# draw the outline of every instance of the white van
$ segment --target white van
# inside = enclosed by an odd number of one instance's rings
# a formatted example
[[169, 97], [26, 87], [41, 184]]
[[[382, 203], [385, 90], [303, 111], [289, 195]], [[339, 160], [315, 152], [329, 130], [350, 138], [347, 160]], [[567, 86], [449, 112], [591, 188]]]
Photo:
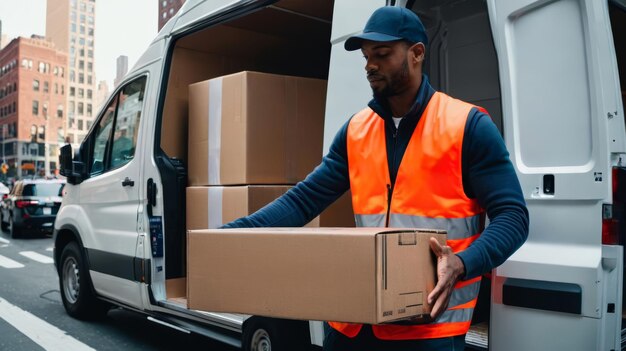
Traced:
[[72, 153], [70, 145], [61, 150], [60, 164], [68, 178], [67, 192], [55, 224], [55, 257], [64, 305], [70, 315], [84, 318], [103, 311], [111, 304], [144, 313], [150, 320], [182, 330], [200, 333], [249, 350], [304, 350], [305, 344], [322, 345], [321, 324], [189, 310], [171, 282], [186, 275], [185, 206], [188, 84], [245, 70], [328, 79], [324, 142], [326, 150], [340, 125], [369, 101], [371, 92], [364, 75], [364, 61], [359, 53], [344, 51], [343, 40], [361, 29], [373, 10], [383, 5], [406, 6], [419, 14], [429, 31], [430, 43], [425, 70], [435, 88], [488, 109], [502, 131], [529, 207], [531, 222], [529, 240], [504, 264], [492, 272], [492, 287], [483, 289], [480, 296], [488, 301], [476, 310], [477, 328], [467, 335], [468, 344], [494, 350], [621, 350], [623, 271], [623, 245], [626, 238], [626, 139], [623, 102], [626, 85], [626, 1], [592, 0], [314, 0], [187, 0], [182, 9], [160, 32], [143, 56], [108, 100], [80, 148]]

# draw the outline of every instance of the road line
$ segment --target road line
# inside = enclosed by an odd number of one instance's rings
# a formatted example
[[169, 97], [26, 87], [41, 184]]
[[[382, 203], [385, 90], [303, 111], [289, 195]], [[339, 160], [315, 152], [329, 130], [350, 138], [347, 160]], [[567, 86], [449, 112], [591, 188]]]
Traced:
[[46, 248], [46, 251], [48, 251], [52, 252], [53, 251], [53, 247], [48, 247], [50, 248]]
[[50, 324], [28, 312], [18, 307], [11, 304], [0, 297], [0, 317], [47, 351], [79, 351], [96, 350], [68, 335], [62, 330]]
[[0, 266], [4, 267], [5, 268], [20, 268], [24, 267], [24, 265], [18, 262], [8, 258], [1, 255], [0, 256]]
[[23, 251], [18, 254], [39, 262], [46, 264], [51, 264], [54, 262], [53, 259], [47, 256], [38, 253], [33, 251]]
[[10, 242], [10, 241], [3, 238], [0, 238], [0, 243], [9, 244]]

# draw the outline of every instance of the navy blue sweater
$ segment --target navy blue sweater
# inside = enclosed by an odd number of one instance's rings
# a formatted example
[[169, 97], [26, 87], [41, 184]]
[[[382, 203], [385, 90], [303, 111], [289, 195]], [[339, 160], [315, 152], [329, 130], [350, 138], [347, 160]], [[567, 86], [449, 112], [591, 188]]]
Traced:
[[[481, 236], [468, 248], [458, 254], [465, 266], [465, 278], [469, 279], [490, 271], [502, 263], [523, 244], [528, 234], [528, 213], [519, 183], [501, 135], [489, 116], [473, 108], [466, 124], [462, 150], [462, 171], [464, 191], [469, 198], [476, 199], [482, 208], [486, 210], [490, 223]], [[348, 121], [340, 129], [322, 162], [301, 182], [281, 197], [250, 216], [244, 217], [225, 225], [224, 228], [247, 227], [296, 227], [305, 225], [350, 188], [347, 153], [347, 133]], [[410, 111], [401, 121], [397, 129], [393, 122], [390, 110], [385, 104], [375, 100], [370, 101], [369, 106], [385, 120], [388, 167], [393, 186], [402, 157], [425, 106], [435, 92], [424, 75], [416, 100]]]

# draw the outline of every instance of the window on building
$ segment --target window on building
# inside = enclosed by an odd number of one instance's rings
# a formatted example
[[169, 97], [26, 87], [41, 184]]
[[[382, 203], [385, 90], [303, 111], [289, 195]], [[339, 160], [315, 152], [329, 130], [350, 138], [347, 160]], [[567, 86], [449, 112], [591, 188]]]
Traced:
[[93, 50], [89, 49], [88, 50], [88, 55], [86, 55], [90, 58], [93, 58]]
[[63, 106], [62, 104], [58, 104], [57, 109], [57, 116], [58, 118], [62, 118], [63, 116]]
[[16, 103], [15, 100], [12, 104], [12, 110], [14, 114], [16, 111]]
[[88, 24], [90, 25], [94, 25], [94, 17], [90, 15], [89, 15], [87, 19], [88, 19]]
[[85, 27], [84, 25], [80, 25], [80, 28], [79, 33], [83, 35], [85, 34]]
[[86, 11], [86, 4], [83, 2], [81, 2], [79, 6], [80, 6], [80, 11], [84, 11], [82, 12]]
[[93, 76], [89, 75], [87, 77], [87, 84], [91, 84], [89, 85], [93, 84], [92, 77]]
[[78, 130], [81, 130], [82, 132], [83, 128], [83, 120], [79, 119], [78, 118], [78, 122], [77, 126]]
[[55, 83], [54, 85], [55, 89], [54, 87], [54, 93], [57, 94], [59, 93], [59, 89], [57, 88], [59, 88], [58, 83]]
[[64, 77], [64, 68], [62, 67], [59, 68], [60, 76], [60, 77]]
[[80, 70], [84, 70], [84, 62], [83, 60], [79, 60], [79, 68]]
[[48, 103], [46, 102], [45, 101], [42, 105], [42, 113], [44, 117], [47, 117], [48, 115]]
[[162, 14], [162, 18], [164, 19], [167, 18], [167, 12], [163, 12]]
[[75, 72], [72, 68], [70, 71], [70, 78], [69, 76], [70, 82], [74, 82], [76, 81], [75, 76]]
[[86, 115], [90, 117], [92, 116], [92, 104], [88, 103], [86, 105]]
[[17, 91], [17, 84], [15, 81], [13, 84], [13, 91]]
[[79, 38], [78, 42], [80, 46], [84, 46], [85, 44], [85, 39], [81, 37], [82, 38]]
[[80, 101], [77, 105], [78, 109], [77, 112], [79, 115], [83, 115], [84, 113], [84, 104], [81, 102]]
[[53, 70], [53, 74], [54, 76], [58, 76], [58, 66], [54, 66]]
[[64, 86], [62, 83], [61, 88], [61, 95], [64, 95]]
[[44, 93], [48, 93], [49, 91], [49, 83], [48, 81], [44, 81], [43, 91]]
[[85, 23], [86, 17], [84, 14], [80, 14], [80, 23]]
[[76, 23], [71, 23], [71, 31], [72, 33], [76, 33]]
[[77, 11], [71, 11], [71, 20], [72, 22], [76, 22], [77, 17], [76, 12]]
[[40, 83], [39, 80], [34, 79], [33, 82], [33, 90], [35, 91], [39, 91], [40, 87]]
[[88, 4], [87, 7], [89, 13], [94, 13], [94, 5], [90, 4]]
[[28, 60], [28, 68], [31, 69], [32, 69], [33, 65], [33, 61], [32, 60]]
[[58, 127], [57, 132], [57, 143], [62, 144], [66, 141], [64, 139], [64, 135], [63, 128], [62, 127]]
[[82, 88], [78, 88], [78, 96], [79, 98], [83, 98], [84, 96], [84, 89]]
[[92, 47], [93, 47], [94, 41], [92, 38], [88, 38], [87, 41], [87, 46]]
[[84, 75], [83, 73], [79, 73], [79, 77], [78, 82], [80, 84], [84, 84]]
[[71, 5], [71, 8], [76, 9], [77, 0], [72, 0], [70, 1]]
[[38, 72], [43, 73], [45, 72], [45, 63], [43, 62], [39, 62]]
[[88, 62], [87, 65], [87, 70], [88, 72], [92, 72], [93, 70], [93, 64], [92, 62]]
[[87, 89], [87, 97], [88, 99], [92, 99], [92, 91], [91, 89]]
[[21, 64], [23, 68], [28, 68], [28, 60], [24, 58], [23, 60], [22, 58], [22, 64]]
[[88, 28], [88, 36], [93, 37], [94, 35], [94, 28], [90, 28], [92, 27]]
[[74, 97], [75, 95], [75, 87], [70, 87], [70, 89], [69, 96]]
[[79, 53], [80, 57], [84, 57], [85, 53], [84, 47], [83, 49], [82, 47], [79, 51]]
[[39, 111], [39, 102], [37, 100], [33, 100], [32, 107], [32, 111], [33, 115], [38, 115]]
[[167, 1], [164, 0], [162, 3], [162, 7], [164, 7], [164, 9], [167, 5]]
[[70, 101], [69, 104], [69, 111], [70, 113], [74, 113], [75, 111], [75, 103], [72, 101]]

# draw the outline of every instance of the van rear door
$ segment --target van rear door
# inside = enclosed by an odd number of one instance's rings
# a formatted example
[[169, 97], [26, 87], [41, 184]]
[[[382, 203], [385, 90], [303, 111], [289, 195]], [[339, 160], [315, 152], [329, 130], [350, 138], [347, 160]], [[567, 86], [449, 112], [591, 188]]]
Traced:
[[530, 232], [528, 240], [507, 262], [494, 271], [490, 332], [490, 350], [619, 350], [622, 309], [622, 246], [602, 245], [602, 219], [609, 216], [612, 200], [612, 167], [621, 163], [625, 149], [624, 117], [620, 99], [617, 67], [606, 1], [588, 0], [512, 0], [506, 1], [488, 0], [490, 20], [499, 62], [505, 139], [520, 180], [530, 213]]

